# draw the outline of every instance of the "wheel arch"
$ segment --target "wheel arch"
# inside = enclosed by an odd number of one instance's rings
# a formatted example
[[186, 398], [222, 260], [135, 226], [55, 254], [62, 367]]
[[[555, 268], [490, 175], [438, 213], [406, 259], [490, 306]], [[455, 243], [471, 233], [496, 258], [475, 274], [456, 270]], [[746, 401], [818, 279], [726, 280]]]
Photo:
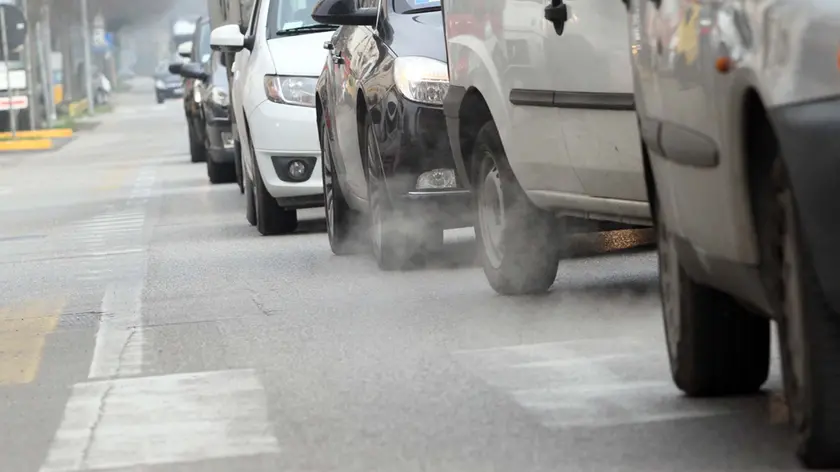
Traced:
[[475, 87], [469, 87], [460, 104], [458, 113], [459, 133], [459, 145], [465, 168], [471, 184], [475, 184], [476, 163], [473, 160], [473, 151], [477, 135], [482, 126], [489, 121], [493, 120], [492, 112], [485, 98], [479, 90]]

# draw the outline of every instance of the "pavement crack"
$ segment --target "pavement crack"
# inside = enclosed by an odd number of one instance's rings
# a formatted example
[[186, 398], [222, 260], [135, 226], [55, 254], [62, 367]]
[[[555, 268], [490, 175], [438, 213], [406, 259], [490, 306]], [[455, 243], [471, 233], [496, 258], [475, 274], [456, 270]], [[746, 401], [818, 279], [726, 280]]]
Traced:
[[127, 349], [139, 328], [130, 329], [130, 332], [120, 351], [118, 358], [117, 364], [117, 368], [115, 373], [115, 377], [119, 377], [122, 371], [124, 358]]
[[245, 288], [250, 294], [251, 301], [255, 305], [258, 310], [266, 316], [272, 316], [273, 312], [266, 307], [259, 299], [259, 294], [251, 288]]
[[103, 393], [99, 400], [99, 406], [96, 418], [90, 428], [88, 438], [82, 453], [81, 461], [79, 467], [80, 470], [88, 468], [87, 464], [95, 438], [97, 430], [104, 416], [107, 401], [115, 386], [112, 382]]

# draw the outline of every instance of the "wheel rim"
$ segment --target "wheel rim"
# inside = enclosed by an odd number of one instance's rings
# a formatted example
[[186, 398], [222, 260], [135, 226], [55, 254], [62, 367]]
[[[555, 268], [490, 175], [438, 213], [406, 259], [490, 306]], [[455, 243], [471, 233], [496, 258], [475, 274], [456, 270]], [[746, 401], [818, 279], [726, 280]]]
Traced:
[[792, 196], [789, 189], [780, 189], [776, 196], [780, 211], [779, 226], [781, 261], [781, 276], [783, 287], [782, 293], [783, 299], [782, 303], [785, 328], [785, 347], [789, 360], [790, 378], [787, 379], [789, 410], [794, 423], [801, 433], [807, 428], [803, 397], [806, 371], [805, 337], [803, 331], [803, 303], [800, 270], [800, 258]]
[[658, 220], [658, 256], [659, 260], [661, 292], [666, 340], [671, 365], [674, 365], [677, 357], [681, 325], [680, 312], [681, 308], [680, 299], [680, 269], [673, 241], [664, 225], [662, 218], [660, 213]]
[[478, 214], [482, 240], [488, 260], [495, 269], [501, 265], [504, 255], [503, 240], [503, 234], [505, 223], [504, 197], [501, 187], [501, 181], [497, 167], [494, 165], [486, 175], [478, 196]]

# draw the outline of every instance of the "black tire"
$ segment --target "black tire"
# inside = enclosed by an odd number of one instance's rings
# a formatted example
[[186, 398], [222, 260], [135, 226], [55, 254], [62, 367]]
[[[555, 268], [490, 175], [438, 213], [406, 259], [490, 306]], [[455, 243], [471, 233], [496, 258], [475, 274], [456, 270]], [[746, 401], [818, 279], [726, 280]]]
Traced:
[[798, 457], [805, 466], [812, 469], [840, 469], [840, 315], [829, 306], [812, 263], [814, 256], [801, 238], [801, 228], [792, 191], [781, 157], [776, 156], [772, 177], [775, 196], [773, 200], [776, 206], [777, 253], [781, 255], [780, 266], [782, 319], [779, 323], [779, 336], [783, 375], [791, 420], [795, 429]]
[[321, 137], [323, 185], [325, 205], [325, 214], [329, 244], [333, 253], [338, 256], [358, 253], [364, 244], [364, 230], [361, 215], [350, 208], [345, 199], [337, 176], [334, 170], [335, 166], [327, 134], [325, 123], [322, 117], [319, 124]]
[[246, 219], [251, 226], [256, 226], [257, 222], [255, 195], [255, 187], [252, 180], [246, 172], [243, 177], [245, 190], [246, 208]]
[[243, 174], [241, 148], [241, 141], [238, 139], [234, 139], [234, 164], [235, 180], [240, 190], [241, 195], [245, 193]]
[[231, 163], [218, 163], [208, 158], [207, 161], [207, 171], [209, 180], [213, 184], [232, 183], [236, 180], [234, 165]]
[[162, 95], [158, 94], [156, 96], [156, 100], [158, 104], [163, 104], [165, 101], [165, 99]]
[[408, 269], [414, 267], [418, 256], [423, 255], [425, 234], [423, 225], [428, 223], [428, 218], [413, 218], [409, 208], [395, 208], [386, 186], [386, 180], [381, 171], [381, 162], [371, 117], [367, 116], [365, 123], [365, 130], [363, 146], [363, 155], [367, 161], [367, 179], [370, 225], [371, 246], [374, 257], [380, 269], [388, 271]]
[[[769, 373], [770, 349], [770, 320], [748, 310], [727, 294], [695, 282], [688, 276], [679, 260], [676, 238], [667, 230], [659, 203], [652, 205], [657, 212], [656, 229], [658, 240], [660, 287], [666, 340], [672, 376], [677, 387], [689, 396], [698, 397], [751, 394], [757, 392], [766, 381]], [[652, 197], [657, 198], [654, 190]]]
[[255, 180], [254, 185], [255, 189], [256, 225], [259, 232], [264, 236], [286, 234], [293, 233], [296, 229], [298, 224], [297, 213], [295, 210], [288, 210], [280, 207], [274, 197], [271, 196], [265, 186], [257, 164], [254, 162]]
[[194, 126], [190, 123], [188, 126], [191, 162], [195, 163], [200, 162], [205, 162], [207, 158], [207, 152], [204, 144], [195, 131]]
[[524, 193], [509, 166], [495, 123], [491, 121], [483, 126], [477, 135], [472, 158], [476, 165], [476, 234], [479, 256], [488, 282], [497, 293], [505, 295], [519, 295], [544, 293], [551, 287], [556, 277], [559, 262], [568, 243], [559, 221], [554, 215], [535, 206]]

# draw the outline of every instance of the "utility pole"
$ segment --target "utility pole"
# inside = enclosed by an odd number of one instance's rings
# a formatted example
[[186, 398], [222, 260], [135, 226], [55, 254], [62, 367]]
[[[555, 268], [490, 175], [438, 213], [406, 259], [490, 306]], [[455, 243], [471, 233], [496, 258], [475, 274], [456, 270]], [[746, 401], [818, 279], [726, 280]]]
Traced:
[[93, 85], [92, 80], [92, 68], [91, 45], [91, 33], [88, 18], [88, 0], [80, 0], [81, 4], [81, 18], [83, 38], [84, 56], [84, 81], [88, 106], [88, 111], [90, 115], [94, 114], [95, 109]]
[[28, 117], [30, 131], [36, 129], [36, 116], [38, 113], [38, 109], [34, 85], [35, 81], [33, 64], [34, 54], [35, 53], [33, 37], [35, 30], [29, 22], [28, 0], [21, 0], [21, 7], [28, 26], [26, 34], [26, 39], [24, 49], [24, 62], [28, 100], [29, 104]]
[[42, 71], [42, 79], [44, 83], [45, 91], [45, 104], [47, 108], [47, 120], [51, 128], [57, 118], [54, 91], [55, 87], [52, 63], [51, 13], [50, 4], [51, 2], [47, 1], [42, 4], [41, 20], [38, 24], [40, 30], [37, 35], [39, 56], [41, 57]]

